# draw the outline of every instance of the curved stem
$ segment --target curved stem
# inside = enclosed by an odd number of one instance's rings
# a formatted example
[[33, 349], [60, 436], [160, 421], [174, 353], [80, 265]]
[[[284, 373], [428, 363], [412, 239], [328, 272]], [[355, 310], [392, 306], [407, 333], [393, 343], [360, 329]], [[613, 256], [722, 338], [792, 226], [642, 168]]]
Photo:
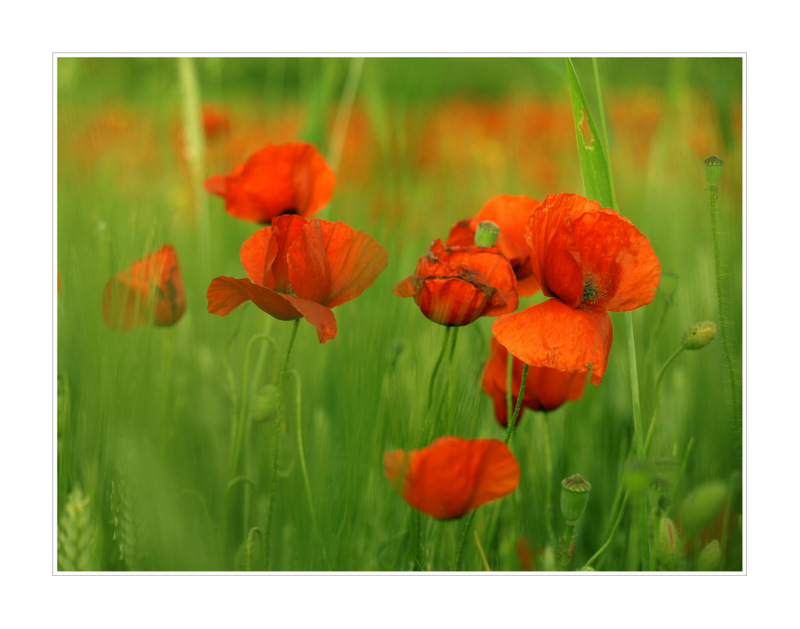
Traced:
[[274, 512], [277, 485], [279, 450], [280, 434], [281, 426], [284, 420], [284, 406], [283, 402], [284, 388], [290, 355], [298, 330], [300, 319], [294, 320], [285, 356], [280, 372], [278, 386], [278, 411], [275, 423], [273, 453], [273, 460], [272, 479], [270, 491], [265, 538], [265, 549], [266, 557], [265, 567], [268, 571], [270, 567], [271, 543], [271, 531]]
[[644, 445], [644, 454], [647, 455], [660, 409], [661, 391], [661, 384], [666, 370], [679, 354], [685, 349], [681, 345], [667, 360], [661, 369], [657, 377], [655, 386], [656, 392], [655, 404], [653, 413]]
[[452, 326], [445, 326], [445, 333], [443, 343], [432, 373], [429, 384], [426, 411], [425, 444], [429, 443], [432, 437], [433, 425], [432, 409], [434, 389], [437, 374], [443, 360], [449, 342]]
[[507, 444], [509, 443], [521, 410], [528, 371], [528, 364], [523, 364], [523, 367], [520, 382], [520, 387], [515, 408], [512, 416], [507, 423], [507, 428], [505, 442]]
[[616, 520], [605, 543], [589, 558], [584, 565], [584, 567], [588, 567], [607, 549], [614, 537], [623, 517], [629, 496], [629, 493], [626, 491], [622, 500]]
[[455, 564], [455, 570], [458, 571], [460, 570], [464, 547], [473, 520], [477, 509], [475, 509], [469, 514], [465, 524], [462, 536], [458, 547]]

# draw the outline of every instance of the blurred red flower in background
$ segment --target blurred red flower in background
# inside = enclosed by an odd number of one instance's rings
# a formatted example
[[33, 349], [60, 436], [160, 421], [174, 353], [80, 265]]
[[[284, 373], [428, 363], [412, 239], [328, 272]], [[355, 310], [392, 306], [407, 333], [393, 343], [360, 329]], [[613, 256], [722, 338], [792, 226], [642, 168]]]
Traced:
[[495, 316], [513, 311], [518, 307], [517, 284], [513, 269], [505, 256], [494, 248], [473, 246], [446, 248], [441, 240], [437, 239], [431, 243], [428, 252], [419, 259], [414, 274], [394, 285], [393, 292], [400, 297], [413, 297], [417, 305], [428, 319], [440, 324], [455, 326], [467, 325], [481, 316]]
[[157, 251], [135, 262], [127, 269], [111, 278], [106, 285], [103, 297], [103, 312], [106, 325], [112, 329], [123, 331], [151, 322], [159, 326], [171, 325], [178, 321], [185, 311], [186, 303], [181, 273], [176, 252], [171, 245], [165, 245]]
[[300, 142], [290, 142], [279, 145], [270, 144], [255, 153], [245, 162], [235, 167], [229, 175], [214, 175], [205, 181], [206, 190], [225, 199], [225, 210], [235, 217], [250, 221], [269, 224], [276, 216], [287, 214], [298, 214], [307, 218], [319, 211], [330, 201], [336, 181], [336, 176], [313, 145]]
[[545, 366], [563, 371], [592, 372], [591, 382], [599, 384], [605, 371], [612, 342], [613, 332], [608, 311], [629, 311], [652, 302], [660, 279], [660, 264], [648, 239], [627, 219], [614, 210], [602, 208], [599, 203], [575, 194], [549, 195], [528, 220], [526, 238], [531, 248], [532, 272], [542, 286], [543, 294], [553, 298], [519, 312], [500, 317], [491, 327], [494, 335], [512, 354], [531, 366]]
[[541, 289], [532, 273], [530, 261], [530, 249], [525, 239], [525, 231], [526, 221], [541, 203], [524, 195], [500, 195], [489, 200], [475, 217], [460, 221], [451, 229], [446, 245], [450, 247], [459, 246], [469, 246], [473, 244], [476, 230], [482, 221], [490, 221], [500, 228], [499, 236], [493, 246], [506, 256], [514, 270], [518, 283], [518, 295], [523, 296], [533, 295]]
[[408, 451], [398, 450], [384, 454], [384, 473], [396, 490], [409, 505], [433, 517], [440, 519], [451, 519], [460, 517], [483, 504], [502, 497], [514, 491], [518, 484], [520, 473], [518, 462], [506, 444], [501, 441], [492, 439], [477, 439], [471, 440], [449, 435], [438, 439], [425, 449]]
[[[584, 373], [569, 371], [561, 371], [547, 367], [530, 367], [527, 374], [522, 404], [523, 408], [540, 411], [554, 410], [568, 401], [580, 399], [583, 394], [587, 378]], [[507, 369], [508, 351], [493, 337], [490, 341], [490, 357], [486, 365], [482, 382], [483, 389], [492, 398], [495, 417], [500, 425], [507, 426], [508, 419], [507, 396]], [[512, 404], [516, 404], [519, 392], [524, 362], [513, 356], [512, 377]], [[516, 423], [522, 419], [521, 411]]]
[[271, 226], [260, 229], [244, 243], [240, 251], [240, 258], [249, 278], [239, 279], [221, 276], [212, 280], [207, 292], [208, 312], [225, 316], [244, 302], [251, 301], [262, 310], [281, 320], [292, 320], [303, 317], [316, 327], [320, 344], [336, 337], [337, 324], [332, 308], [355, 298], [371, 285], [387, 265], [387, 253], [379, 243], [369, 236], [343, 223], [334, 223], [318, 219], [308, 220], [299, 216], [285, 215], [276, 217]]

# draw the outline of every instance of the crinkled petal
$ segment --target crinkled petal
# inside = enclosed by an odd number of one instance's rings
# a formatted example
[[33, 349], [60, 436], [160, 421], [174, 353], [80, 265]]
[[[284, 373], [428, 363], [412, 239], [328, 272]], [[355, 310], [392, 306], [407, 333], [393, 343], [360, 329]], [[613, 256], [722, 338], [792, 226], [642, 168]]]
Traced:
[[251, 301], [263, 311], [281, 320], [295, 320], [303, 315], [288, 299], [286, 295], [278, 293], [268, 288], [254, 284], [248, 279], [237, 279], [229, 277], [221, 276], [213, 279], [207, 291], [208, 312], [220, 315], [226, 315], [245, 302]]
[[592, 371], [591, 381], [595, 384], [600, 384], [606, 368], [613, 337], [613, 332], [610, 317], [606, 311], [570, 308], [555, 298], [518, 312], [499, 317], [492, 326], [492, 332], [499, 343], [515, 356], [529, 365], [547, 367], [562, 371], [579, 372]]

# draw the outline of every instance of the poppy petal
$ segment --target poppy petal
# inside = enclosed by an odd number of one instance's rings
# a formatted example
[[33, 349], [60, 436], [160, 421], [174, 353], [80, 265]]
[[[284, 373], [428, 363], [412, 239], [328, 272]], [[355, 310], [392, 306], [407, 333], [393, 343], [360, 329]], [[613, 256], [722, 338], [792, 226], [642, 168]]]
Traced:
[[[250, 280], [254, 283], [259, 285], [266, 286], [265, 279], [265, 267], [269, 266], [271, 261], [267, 261], [270, 244], [272, 240], [272, 227], [268, 226], [258, 230], [249, 238], [244, 242], [240, 250], [240, 260]], [[276, 252], [269, 252], [274, 256]]]
[[316, 328], [319, 342], [323, 343], [336, 337], [337, 333], [337, 322], [334, 313], [329, 307], [310, 300], [288, 295], [281, 296], [295, 307], [294, 308], [301, 313], [304, 318]]
[[207, 291], [208, 312], [224, 316], [228, 314], [240, 305], [248, 301], [255, 303], [260, 309], [281, 320], [293, 320], [303, 316], [287, 298], [289, 296], [274, 292], [268, 288], [256, 285], [246, 278], [242, 279], [221, 276], [213, 279]]
[[515, 490], [519, 482], [520, 469], [515, 457], [505, 443], [492, 439], [480, 439], [472, 440], [447, 436], [438, 439], [428, 447], [420, 450], [404, 451], [400, 450], [384, 454], [384, 473], [401, 496], [413, 507], [438, 519], [458, 518], [487, 502], [500, 498]]
[[555, 298], [521, 311], [499, 317], [492, 326], [492, 331], [496, 339], [512, 354], [531, 366], [541, 366], [569, 372], [592, 372], [591, 382], [599, 385], [605, 371], [612, 342], [613, 334], [610, 317], [606, 311], [571, 308]]

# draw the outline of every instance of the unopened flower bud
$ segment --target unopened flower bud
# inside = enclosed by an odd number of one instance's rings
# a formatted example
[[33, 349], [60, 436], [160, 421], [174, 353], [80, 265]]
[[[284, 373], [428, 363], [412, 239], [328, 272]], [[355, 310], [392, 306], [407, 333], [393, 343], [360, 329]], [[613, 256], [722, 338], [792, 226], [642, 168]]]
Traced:
[[682, 345], [684, 349], [693, 350], [701, 349], [707, 345], [715, 338], [716, 330], [715, 322], [709, 321], [694, 323], [684, 334], [682, 341]]
[[684, 500], [680, 509], [680, 520], [683, 530], [688, 537], [692, 537], [701, 531], [706, 526], [715, 520], [722, 510], [728, 493], [726, 483], [719, 481], [710, 481], [702, 484], [695, 488]]
[[721, 177], [724, 161], [716, 155], [712, 155], [704, 160], [704, 162], [706, 169], [706, 177], [707, 181], [710, 186], [716, 186]]
[[591, 489], [591, 484], [587, 481], [579, 474], [575, 474], [562, 480], [561, 505], [562, 516], [570, 523], [574, 523], [578, 521], [584, 512], [589, 496]]
[[277, 416], [279, 401], [279, 392], [278, 387], [272, 384], [266, 384], [258, 393], [255, 398], [251, 412], [251, 420], [257, 422], [265, 422], [273, 419]]
[[714, 539], [702, 550], [697, 561], [697, 570], [702, 572], [715, 571], [720, 570], [722, 563], [722, 553], [720, 543], [717, 539]]
[[680, 552], [680, 539], [677, 528], [670, 518], [665, 517], [660, 520], [657, 547], [657, 555], [660, 566], [666, 570], [675, 570]]
[[478, 225], [474, 238], [475, 246], [493, 247], [500, 233], [500, 229], [498, 225], [490, 221], [481, 221]]

